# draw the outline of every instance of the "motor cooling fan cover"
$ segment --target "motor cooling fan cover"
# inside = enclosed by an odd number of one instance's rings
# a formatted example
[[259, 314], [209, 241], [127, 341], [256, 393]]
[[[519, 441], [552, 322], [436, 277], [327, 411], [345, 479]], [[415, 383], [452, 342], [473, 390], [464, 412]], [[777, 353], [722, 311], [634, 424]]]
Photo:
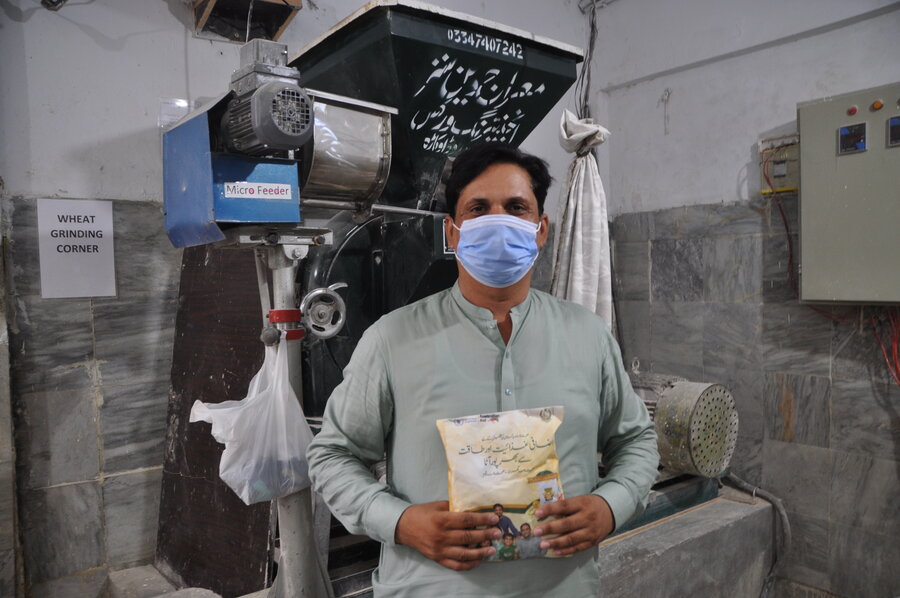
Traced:
[[312, 138], [313, 132], [314, 114], [312, 100], [298, 85], [279, 81], [273, 81], [262, 85], [247, 96], [237, 98], [230, 103], [226, 118], [226, 137], [230, 148], [241, 153], [253, 155], [267, 155], [275, 151], [295, 150], [303, 146]]

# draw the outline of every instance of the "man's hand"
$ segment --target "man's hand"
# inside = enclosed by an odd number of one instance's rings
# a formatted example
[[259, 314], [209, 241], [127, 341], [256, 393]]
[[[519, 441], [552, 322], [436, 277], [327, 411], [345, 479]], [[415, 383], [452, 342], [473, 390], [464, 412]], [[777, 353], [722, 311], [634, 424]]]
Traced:
[[535, 515], [540, 519], [550, 516], [557, 516], [556, 520], [540, 524], [533, 530], [536, 536], [559, 534], [556, 538], [541, 541], [540, 548], [552, 550], [560, 556], [569, 555], [598, 545], [614, 528], [613, 517], [610, 507], [602, 497], [592, 494], [588, 494], [547, 504], [536, 510]]
[[[496, 526], [499, 518], [492, 513], [449, 512], [449, 504], [446, 500], [410, 506], [404, 511], [397, 524], [395, 534], [395, 542], [414, 548], [428, 558], [448, 568], [459, 571], [472, 569], [480, 564], [481, 560], [495, 553], [495, 549], [490, 544], [491, 540], [500, 538], [501, 532]], [[487, 529], [474, 529], [487, 525]], [[486, 542], [488, 546], [481, 547]]]

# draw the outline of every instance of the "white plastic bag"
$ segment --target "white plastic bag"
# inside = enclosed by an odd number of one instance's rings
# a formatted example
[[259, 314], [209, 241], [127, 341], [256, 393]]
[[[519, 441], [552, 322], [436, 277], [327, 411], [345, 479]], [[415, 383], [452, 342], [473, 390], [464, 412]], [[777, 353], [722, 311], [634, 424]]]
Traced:
[[212, 435], [219, 442], [225, 444], [219, 470], [221, 479], [248, 505], [286, 496], [310, 486], [306, 450], [313, 436], [288, 378], [288, 359], [286, 342], [283, 338], [276, 346], [266, 347], [264, 362], [260, 370], [252, 379], [246, 397], [239, 401], [227, 401], [216, 404], [195, 401], [190, 414], [190, 422], [204, 421], [212, 424]]

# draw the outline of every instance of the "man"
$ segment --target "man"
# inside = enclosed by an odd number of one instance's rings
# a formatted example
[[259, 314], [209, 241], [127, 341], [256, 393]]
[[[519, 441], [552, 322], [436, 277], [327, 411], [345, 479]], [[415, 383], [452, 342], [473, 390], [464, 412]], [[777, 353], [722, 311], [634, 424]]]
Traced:
[[541, 539], [532, 534], [531, 526], [527, 523], [524, 523], [520, 526], [521, 534], [516, 543], [518, 550], [520, 559], [543, 557], [546, 551], [540, 548]]
[[[658, 459], [655, 434], [645, 408], [631, 388], [616, 345], [604, 323], [587, 309], [530, 289], [531, 271], [538, 251], [547, 242], [549, 221], [542, 208], [551, 179], [544, 161], [503, 144], [487, 144], [465, 151], [456, 160], [445, 191], [450, 215], [445, 219], [445, 234], [457, 257], [459, 280], [454, 287], [385, 315], [365, 332], [326, 407], [323, 427], [308, 451], [312, 484], [351, 533], [364, 533], [383, 543], [381, 561], [372, 578], [375, 597], [540, 597], [552, 595], [580, 598], [598, 594], [597, 544], [639, 509], [655, 476]], [[449, 513], [446, 459], [435, 423], [437, 419], [562, 404], [565, 418], [556, 436], [562, 487], [569, 498], [541, 506], [535, 514], [543, 520], [533, 531], [537, 537], [559, 534], [539, 547], [570, 559], [530, 559], [526, 567], [515, 563], [478, 565], [498, 552], [491, 542], [501, 537], [495, 513]], [[387, 455], [387, 485], [377, 483], [367, 467]], [[598, 478], [597, 453], [602, 452], [608, 474]]]
[[505, 516], [502, 504], [497, 503], [493, 505], [493, 510], [498, 519], [497, 527], [499, 528], [502, 534], [509, 534], [515, 537], [519, 535], [519, 532], [509, 518]]

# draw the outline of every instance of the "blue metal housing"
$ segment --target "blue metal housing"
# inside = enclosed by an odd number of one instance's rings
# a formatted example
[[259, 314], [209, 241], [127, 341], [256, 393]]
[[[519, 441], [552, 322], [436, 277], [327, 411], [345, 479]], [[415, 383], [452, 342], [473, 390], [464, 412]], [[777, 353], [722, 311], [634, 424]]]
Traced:
[[[165, 228], [174, 247], [187, 247], [217, 242], [226, 238], [218, 223], [300, 223], [298, 167], [295, 161], [252, 157], [213, 152], [211, 146], [210, 111], [227, 100], [224, 96], [187, 118], [163, 135], [163, 161]], [[263, 186], [290, 186], [290, 191], [277, 198], [260, 197], [258, 193], [235, 197], [225, 192], [225, 185], [237, 183], [245, 189]]]

